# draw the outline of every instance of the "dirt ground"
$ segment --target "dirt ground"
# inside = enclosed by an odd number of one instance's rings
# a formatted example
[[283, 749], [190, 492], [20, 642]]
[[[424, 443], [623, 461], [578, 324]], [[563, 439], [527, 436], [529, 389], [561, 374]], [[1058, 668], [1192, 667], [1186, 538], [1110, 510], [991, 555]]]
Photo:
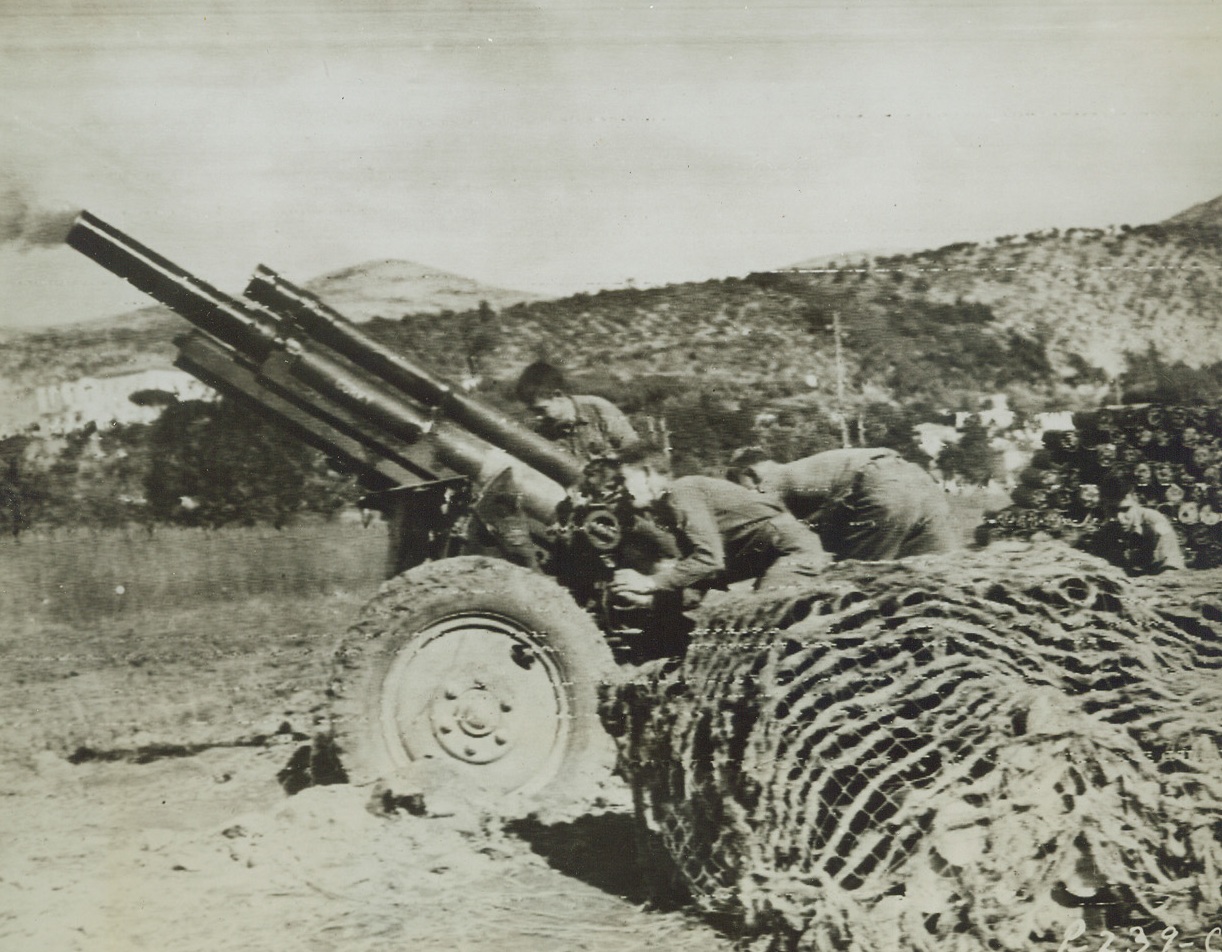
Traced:
[[632, 843], [627, 812], [599, 809], [568, 822], [503, 824], [474, 817], [376, 816], [366, 809], [366, 795], [348, 785], [314, 788], [287, 799], [273, 780], [285, 748], [260, 748], [220, 748], [152, 763], [98, 762], [75, 765], [48, 751], [7, 775], [1, 789], [8, 832], [0, 884], [0, 946], [16, 950], [242, 949], [246, 950], [503, 949], [507, 950], [642, 949], [661, 943], [673, 949], [729, 949], [729, 941], [680, 913], [647, 912], [625, 844]]
[[258, 599], [207, 608], [110, 617], [84, 627], [26, 618], [0, 637], [0, 681], [7, 704], [0, 740], [0, 949], [56, 952], [242, 950], [531, 950], [730, 949], [732, 941], [681, 910], [651, 910], [632, 853], [631, 813], [625, 788], [612, 779], [564, 814], [506, 823], [460, 808], [448, 816], [387, 815], [369, 808], [370, 791], [340, 784], [286, 795], [276, 778], [318, 716], [334, 636], [354, 613], [364, 595], [336, 595], [305, 602]]
[[[628, 792], [613, 779], [564, 814], [505, 823], [461, 808], [446, 816], [385, 815], [369, 808], [370, 791], [339, 784], [286, 795], [275, 778], [320, 717], [331, 648], [367, 592], [302, 599], [252, 599], [191, 609], [112, 615], [89, 625], [68, 625], [41, 618], [18, 619], [0, 634], [0, 681], [7, 707], [0, 734], [0, 949], [54, 952], [242, 950], [500, 950], [616, 952], [663, 947], [673, 952], [730, 950], [732, 939], [686, 912], [651, 908], [634, 858]], [[1222, 591], [1222, 569], [1148, 584], [1204, 595]]]

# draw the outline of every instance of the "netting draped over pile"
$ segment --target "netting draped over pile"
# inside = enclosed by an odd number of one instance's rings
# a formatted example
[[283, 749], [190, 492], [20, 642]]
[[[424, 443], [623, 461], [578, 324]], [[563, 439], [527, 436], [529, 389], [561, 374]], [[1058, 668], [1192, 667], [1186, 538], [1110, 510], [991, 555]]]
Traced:
[[1105, 536], [1094, 537], [1108, 513], [1099, 508], [1099, 483], [1111, 474], [1132, 479], [1141, 505], [1163, 512], [1171, 523], [1191, 568], [1206, 569], [1222, 565], [1222, 407], [1141, 405], [1103, 408], [1073, 414], [1074, 430], [1047, 430], [1043, 435], [1044, 446], [1019, 475], [1019, 485], [1012, 491], [1013, 505], [985, 517], [985, 524], [996, 537], [1028, 538], [1040, 531], [1100, 554], [1110, 545]]
[[1118, 570], [1052, 543], [1047, 548], [892, 565], [843, 563], [793, 597], [734, 596], [707, 610], [685, 658], [642, 670], [607, 701], [604, 718], [620, 744], [621, 768], [634, 787], [640, 818], [701, 907], [738, 920], [745, 934], [777, 949], [1028, 949], [1033, 940], [1058, 938], [1078, 915], [1075, 894], [1116, 903], [1110, 916], [1173, 924], [1182, 934], [1215, 926], [1222, 908], [1222, 647], [1216, 606], [1160, 613], [1146, 606]]

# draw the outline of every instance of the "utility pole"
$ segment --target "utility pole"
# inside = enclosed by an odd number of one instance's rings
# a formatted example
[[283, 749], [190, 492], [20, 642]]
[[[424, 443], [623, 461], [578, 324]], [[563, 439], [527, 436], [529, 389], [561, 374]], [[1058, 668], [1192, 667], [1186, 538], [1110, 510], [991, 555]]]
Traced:
[[842, 334], [839, 310], [835, 309], [833, 313], [833, 322], [837, 384], [838, 416], [839, 414], [842, 442], [842, 446], [847, 449], [850, 445], [850, 439], [845, 404], [844, 367], [843, 361]]

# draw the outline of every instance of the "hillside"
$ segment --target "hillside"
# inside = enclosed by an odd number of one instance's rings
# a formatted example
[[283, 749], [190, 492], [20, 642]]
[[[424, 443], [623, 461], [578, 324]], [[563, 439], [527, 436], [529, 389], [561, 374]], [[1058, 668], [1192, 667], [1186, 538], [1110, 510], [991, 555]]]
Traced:
[[[0, 394], [91, 376], [116, 375], [169, 366], [174, 358], [173, 338], [190, 329], [188, 323], [167, 309], [156, 305], [112, 317], [37, 331], [0, 330]], [[355, 321], [397, 317], [407, 313], [431, 315], [477, 307], [481, 300], [496, 308], [538, 299], [536, 295], [499, 288], [411, 262], [388, 260], [370, 262], [319, 276], [304, 284]], [[239, 293], [242, 288], [226, 288], [229, 293]]]
[[[544, 351], [576, 371], [619, 376], [699, 374], [704, 381], [754, 382], [762, 393], [797, 393], [809, 377], [824, 391], [833, 380], [833, 321], [838, 316], [842, 326], [847, 377], [857, 392], [873, 392], [882, 399], [920, 395], [953, 403], [993, 388], [1035, 391], [1047, 398], [1098, 398], [1112, 379], [1140, 369], [1152, 349], [1165, 363], [1202, 367], [1222, 360], [1222, 225], [1203, 225], [1199, 215], [1189, 223], [1041, 232], [932, 250], [646, 290], [628, 289], [510, 307], [500, 313], [500, 344], [485, 362], [508, 372]], [[462, 339], [423, 315], [392, 324], [376, 322], [377, 333], [453, 372], [462, 366]]]
[[[880, 429], [899, 434], [911, 415], [977, 408], [984, 394], [1005, 393], [1017, 410], [1085, 407], [1116, 396], [1139, 379], [1149, 385], [1153, 367], [1204, 368], [1206, 384], [1222, 361], [1222, 201], [1215, 198], [1156, 225], [1043, 231], [917, 252], [856, 258], [751, 275], [649, 289], [630, 288], [542, 301], [400, 261], [371, 262], [316, 278], [307, 286], [382, 339], [454, 379], [478, 374], [488, 395], [501, 400], [519, 368], [542, 354], [563, 364], [580, 383], [644, 413], [741, 414], [743, 436], [761, 412], [801, 430], [817, 418], [820, 431], [791, 434], [799, 451], [839, 426], [838, 407], [873, 439]], [[0, 377], [12, 390], [90, 375], [116, 374], [170, 363], [173, 337], [189, 325], [155, 307], [110, 320], [40, 333], [10, 336], [0, 354]], [[837, 365], [833, 328], [840, 323], [843, 355]]]
[[1166, 220], [1166, 224], [1179, 225], [1196, 225], [1217, 228], [1222, 226], [1222, 196], [1197, 204]]
[[185, 322], [167, 309], [156, 305], [112, 317], [36, 331], [0, 329], [0, 389], [19, 392], [41, 386], [69, 381], [88, 376], [104, 376], [170, 366], [175, 352], [171, 339], [184, 331]]
[[[1164, 358], [1196, 367], [1222, 358], [1222, 220], [1206, 224], [1207, 215], [1195, 213], [1190, 221], [1132, 227], [1052, 230], [999, 238], [989, 244], [957, 244], [927, 252], [876, 259], [868, 264], [875, 272], [866, 283], [893, 283], [899, 296], [948, 303], [962, 300], [990, 306], [1001, 327], [1029, 336], [1045, 336], [1051, 361], [1061, 373], [1085, 364], [1115, 376], [1126, 371], [1126, 354], [1142, 354], [1152, 345]], [[826, 287], [837, 282], [837, 274], [805, 275], [815, 286]]]

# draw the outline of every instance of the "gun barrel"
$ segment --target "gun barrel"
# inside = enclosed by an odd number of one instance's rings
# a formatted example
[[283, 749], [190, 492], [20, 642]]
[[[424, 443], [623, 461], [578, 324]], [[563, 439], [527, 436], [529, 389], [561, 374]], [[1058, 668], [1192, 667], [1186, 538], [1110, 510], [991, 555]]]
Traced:
[[289, 319], [307, 334], [404, 393], [436, 409], [453, 422], [496, 446], [562, 485], [571, 485], [581, 477], [582, 467], [578, 460], [546, 439], [477, 400], [455, 390], [450, 383], [383, 345], [355, 326], [351, 321], [309, 292], [293, 284], [266, 266], [259, 266], [246, 287], [246, 296]]
[[342, 412], [324, 400], [320, 407], [318, 397], [292, 378], [273, 380], [266, 379], [267, 364], [260, 370], [239, 359], [232, 350], [196, 331], [174, 339], [179, 351], [174, 365], [189, 372], [223, 395], [237, 401], [337, 461], [346, 469], [357, 474], [366, 488], [377, 492], [433, 480], [432, 474], [388, 448], [388, 440], [370, 447], [368, 428], [346, 428]]
[[273, 350], [278, 335], [275, 326], [252, 317], [249, 308], [191, 274], [87, 211], [82, 211], [75, 220], [65, 240], [69, 245], [187, 319], [198, 328], [256, 360], [263, 360]]
[[[372, 371], [355, 360], [358, 370], [327, 353], [327, 348], [346, 357], [345, 349], [333, 345], [339, 335], [314, 340], [320, 347], [313, 350], [285, 335], [287, 328], [280, 315], [224, 294], [90, 213], [81, 211], [65, 239], [69, 245], [165, 305], [231, 350], [230, 361], [250, 367], [244, 374], [280, 397], [291, 391], [295, 405], [332, 428], [342, 424], [348, 435], [369, 450], [378, 445], [412, 448], [426, 445], [445, 476], [456, 472], [471, 478], [478, 488], [507, 467], [513, 468], [527, 513], [547, 522], [565, 493], [558, 480], [535, 468], [523, 456], [498, 448], [463, 426], [437, 418], [436, 405], [420, 396], [413, 403], [385, 378], [366, 378]], [[412, 453], [402, 454], [384, 449], [384, 462], [398, 466]], [[313, 406], [295, 390], [299, 384], [320, 397]], [[259, 400], [243, 377], [241, 392], [245, 398]], [[297, 383], [285, 390], [280, 376], [285, 372]], [[223, 349], [214, 347], [207, 357], [211, 367]], [[422, 372], [419, 377], [434, 387], [445, 385]], [[338, 408], [354, 425], [340, 419], [328, 407]], [[333, 436], [326, 428], [312, 433], [320, 439]], [[266, 409], [277, 409], [276, 400], [263, 399]]]
[[225, 294], [90, 213], [81, 211], [65, 239], [68, 244], [176, 312], [200, 329], [257, 363], [264, 363], [272, 354], [283, 351], [290, 356], [291, 372], [306, 385], [344, 404], [369, 422], [402, 440], [412, 443], [431, 427], [429, 416], [395, 395], [370, 385], [333, 358], [305, 350], [297, 342], [284, 339], [278, 317]]

